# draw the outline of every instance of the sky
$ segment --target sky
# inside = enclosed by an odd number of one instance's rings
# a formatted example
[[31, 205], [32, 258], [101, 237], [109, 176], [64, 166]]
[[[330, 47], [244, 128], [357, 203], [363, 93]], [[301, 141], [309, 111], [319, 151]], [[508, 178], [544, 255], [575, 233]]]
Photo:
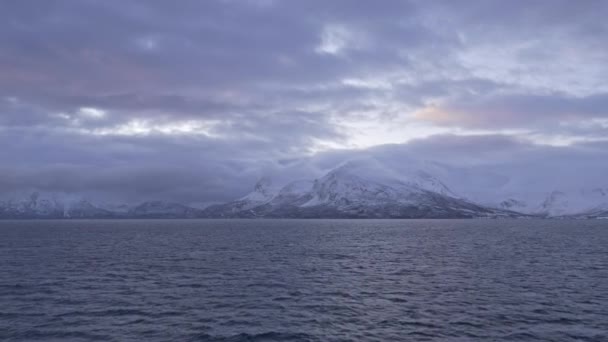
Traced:
[[413, 157], [462, 165], [548, 163], [607, 171], [608, 131], [608, 2], [599, 0], [468, 0], [464, 1], [246, 0], [121, 1], [117, 0], [8, 0], [0, 2], [0, 192], [34, 189], [72, 193], [101, 193], [127, 200], [166, 199], [188, 202], [225, 201], [245, 194], [263, 174], [288, 173], [294, 177], [317, 175], [354, 156], [377, 155], [397, 163]]

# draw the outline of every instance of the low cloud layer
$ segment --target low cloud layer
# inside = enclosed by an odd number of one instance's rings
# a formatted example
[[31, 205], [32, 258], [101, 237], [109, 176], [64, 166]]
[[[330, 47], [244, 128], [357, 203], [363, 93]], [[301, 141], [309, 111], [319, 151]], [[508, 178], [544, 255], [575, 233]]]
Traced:
[[123, 199], [164, 198], [190, 202], [222, 201], [243, 194], [261, 174], [290, 172], [294, 177], [316, 175], [346, 159], [369, 153], [401, 163], [412, 157], [461, 164], [493, 163], [514, 165], [529, 160], [552, 160], [601, 169], [608, 132], [608, 25], [602, 15], [608, 11], [606, 1], [426, 1], [384, 1], [366, 4], [344, 1], [225, 0], [165, 2], [133, 1], [25, 1], [3, 1], [0, 11], [0, 192], [33, 189], [73, 192], [100, 192]]

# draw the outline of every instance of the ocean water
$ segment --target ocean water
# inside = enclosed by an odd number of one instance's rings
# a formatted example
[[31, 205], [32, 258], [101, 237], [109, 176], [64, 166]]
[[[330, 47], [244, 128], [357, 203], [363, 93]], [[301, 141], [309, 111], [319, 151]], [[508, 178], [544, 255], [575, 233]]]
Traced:
[[500, 220], [85, 220], [81, 221], [0, 221], [0, 340], [5, 341], [603, 341], [608, 341], [608, 221]]

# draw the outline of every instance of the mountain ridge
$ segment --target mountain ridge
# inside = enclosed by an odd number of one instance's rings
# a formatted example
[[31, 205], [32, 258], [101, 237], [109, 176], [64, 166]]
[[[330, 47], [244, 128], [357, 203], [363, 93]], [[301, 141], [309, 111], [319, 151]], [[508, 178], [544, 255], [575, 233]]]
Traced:
[[[532, 195], [510, 191], [513, 180], [505, 176], [467, 174], [461, 182], [448, 177], [454, 170], [432, 162], [414, 162], [394, 168], [386, 165], [373, 158], [345, 162], [314, 179], [301, 179], [277, 182], [269, 177], [261, 177], [251, 192], [235, 200], [199, 208], [183, 203], [156, 200], [128, 205], [122, 203], [100, 204], [80, 196], [38, 192], [0, 199], [0, 218], [9, 219], [46, 218], [50, 219], [65, 218], [582, 218], [593, 219], [608, 218], [608, 187], [598, 187], [570, 190], [553, 189], [544, 193], [538, 191]], [[475, 191], [462, 193], [452, 189], [478, 180], [484, 186], [475, 189], [491, 190], [491, 181], [498, 180], [496, 191], [507, 188], [505, 194], [499, 194], [492, 198], [477, 196]], [[524, 200], [528, 196], [537, 200]]]

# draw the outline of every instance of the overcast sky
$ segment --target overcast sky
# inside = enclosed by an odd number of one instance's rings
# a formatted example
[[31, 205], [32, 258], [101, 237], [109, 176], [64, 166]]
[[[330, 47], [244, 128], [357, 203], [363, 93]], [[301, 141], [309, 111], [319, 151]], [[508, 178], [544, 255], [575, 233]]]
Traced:
[[242, 195], [264, 173], [289, 172], [295, 176], [317, 174], [357, 154], [380, 154], [396, 162], [409, 156], [466, 165], [480, 163], [519, 163], [546, 158], [593, 168], [607, 166], [608, 132], [608, 0], [530, 0], [402, 1], [290, 0], [71, 1], [5, 0], [0, 5], [0, 192], [26, 189], [72, 192], [103, 191], [128, 199], [163, 198], [192, 202], [221, 201]]

